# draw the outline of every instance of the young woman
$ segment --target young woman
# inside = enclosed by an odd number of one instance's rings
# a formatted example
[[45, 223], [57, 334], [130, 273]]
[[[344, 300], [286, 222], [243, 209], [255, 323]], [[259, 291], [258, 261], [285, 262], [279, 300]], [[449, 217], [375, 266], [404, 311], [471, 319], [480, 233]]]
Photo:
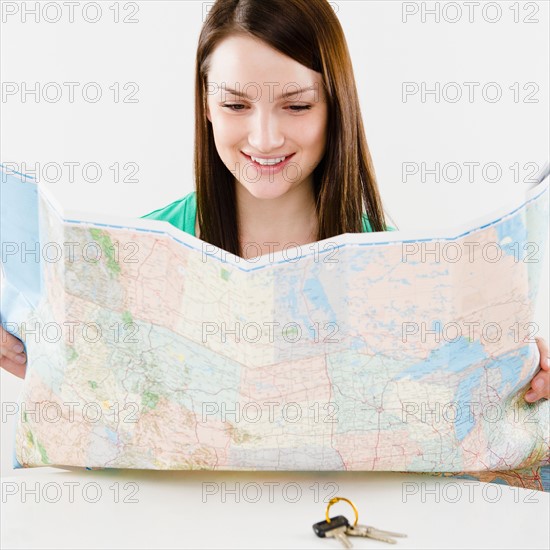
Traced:
[[[330, 4], [325, 0], [218, 0], [211, 10], [200, 35], [196, 61], [195, 140], [195, 175], [196, 191], [143, 217], [164, 220], [206, 242], [245, 258], [279, 250], [293, 244], [303, 245], [345, 233], [392, 230], [387, 226], [363, 126], [351, 60], [342, 28]], [[538, 338], [542, 370], [531, 380], [531, 390], [526, 396], [528, 402], [550, 397], [550, 381], [547, 344]], [[22, 343], [3, 331], [0, 366], [24, 378], [25, 356], [12, 348]]]

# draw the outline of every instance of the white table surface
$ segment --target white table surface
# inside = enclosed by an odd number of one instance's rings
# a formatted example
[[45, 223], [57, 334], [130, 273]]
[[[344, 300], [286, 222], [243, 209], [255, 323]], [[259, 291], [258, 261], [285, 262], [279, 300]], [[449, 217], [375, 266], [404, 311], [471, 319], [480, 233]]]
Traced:
[[[116, 470], [86, 471], [33, 468], [12, 471], [2, 478], [1, 548], [11, 548], [126, 548], [130, 549], [179, 548], [304, 548], [339, 549], [339, 541], [316, 538], [311, 525], [323, 519], [327, 500], [334, 495], [350, 498], [359, 508], [359, 521], [384, 529], [405, 532], [409, 537], [391, 545], [368, 539], [352, 538], [354, 548], [477, 548], [550, 548], [550, 497], [548, 493], [474, 481], [413, 474], [368, 472], [235, 472]], [[331, 508], [331, 515], [354, 516], [346, 503], [338, 503]]]

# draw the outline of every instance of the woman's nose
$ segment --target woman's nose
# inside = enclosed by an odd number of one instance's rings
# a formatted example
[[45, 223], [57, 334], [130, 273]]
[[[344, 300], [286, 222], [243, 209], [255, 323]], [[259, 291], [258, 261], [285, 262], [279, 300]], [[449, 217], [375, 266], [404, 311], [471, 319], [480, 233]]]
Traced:
[[251, 147], [259, 153], [268, 154], [273, 151], [280, 150], [284, 143], [284, 136], [280, 124], [276, 116], [269, 112], [257, 109], [255, 114], [250, 119], [249, 135], [248, 140]]

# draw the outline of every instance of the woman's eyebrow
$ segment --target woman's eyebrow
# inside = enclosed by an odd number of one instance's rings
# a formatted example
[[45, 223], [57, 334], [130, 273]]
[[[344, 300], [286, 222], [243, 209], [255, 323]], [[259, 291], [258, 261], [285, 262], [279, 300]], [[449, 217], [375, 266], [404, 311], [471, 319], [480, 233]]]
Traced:
[[[318, 89], [318, 84], [314, 84], [314, 85], [304, 88], [286, 92], [280, 95], [277, 99], [286, 98], [284, 97], [293, 96], [309, 91]], [[244, 97], [250, 99], [255, 99], [257, 98], [252, 98], [244, 93], [234, 89], [226, 86], [222, 86], [222, 91], [225, 91], [239, 97]]]

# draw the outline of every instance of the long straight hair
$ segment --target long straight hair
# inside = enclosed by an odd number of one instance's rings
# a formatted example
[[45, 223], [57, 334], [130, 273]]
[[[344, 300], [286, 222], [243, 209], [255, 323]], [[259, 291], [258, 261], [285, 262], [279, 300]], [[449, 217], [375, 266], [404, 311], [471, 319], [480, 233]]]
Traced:
[[211, 124], [206, 115], [208, 72], [213, 51], [222, 40], [234, 34], [247, 35], [263, 40], [266, 44], [308, 68], [321, 74], [327, 97], [328, 116], [327, 143], [324, 157], [313, 171], [313, 182], [319, 228], [316, 241], [347, 233], [362, 233], [362, 214], [365, 210], [373, 231], [386, 231], [386, 223], [373, 165], [365, 135], [350, 55], [341, 25], [332, 8], [326, 0], [217, 0], [211, 9], [201, 31], [196, 59], [195, 130], [194, 163], [198, 221], [202, 240], [241, 257], [234, 174], [229, 171], [217, 153]]

